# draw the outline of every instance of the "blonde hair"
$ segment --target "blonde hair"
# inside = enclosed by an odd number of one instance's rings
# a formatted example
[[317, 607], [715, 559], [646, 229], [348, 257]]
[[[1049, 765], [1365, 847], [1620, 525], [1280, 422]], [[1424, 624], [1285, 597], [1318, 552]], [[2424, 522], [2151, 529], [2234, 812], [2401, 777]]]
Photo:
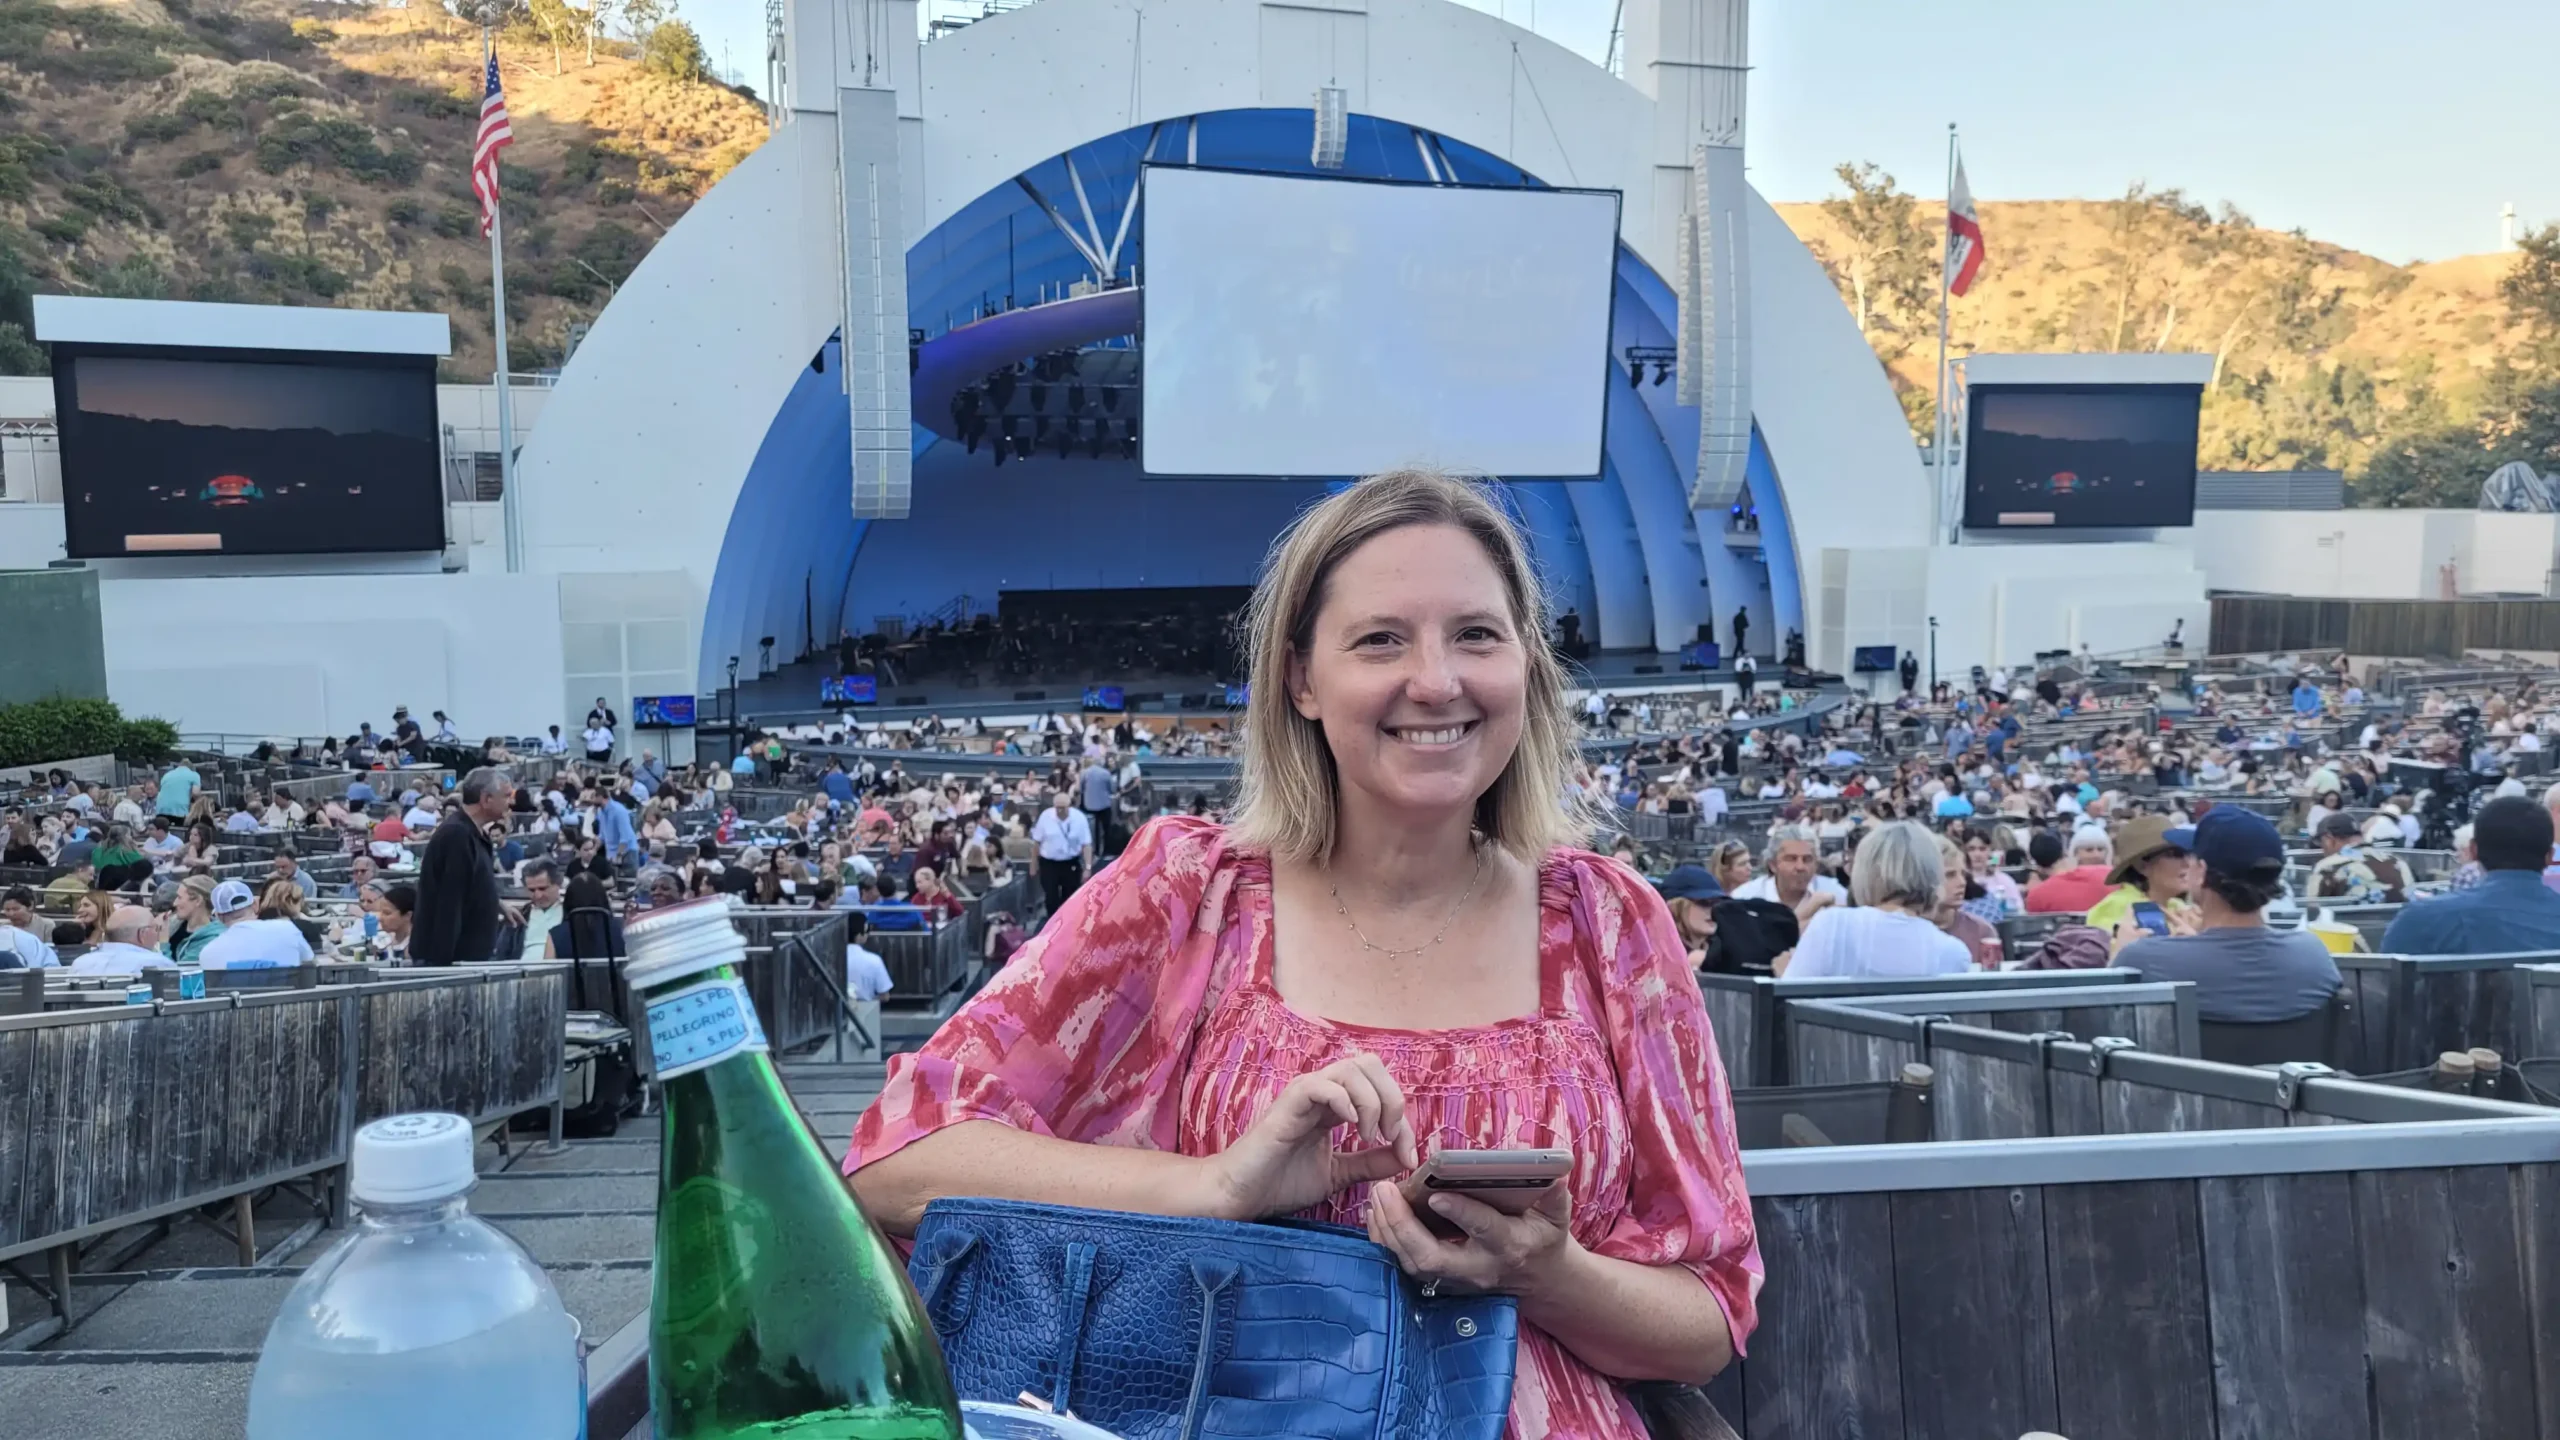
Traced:
[[1238, 789], [1228, 828], [1238, 844], [1298, 863], [1321, 863], [1331, 854], [1338, 822], [1339, 778], [1320, 724], [1301, 715], [1290, 697], [1289, 664], [1307, 652], [1328, 581], [1336, 567], [1362, 545], [1389, 531], [1416, 526], [1451, 525], [1477, 540], [1502, 581], [1512, 625], [1526, 665], [1521, 740], [1499, 776], [1476, 802], [1475, 828], [1516, 857], [1533, 863], [1553, 847], [1583, 843], [1593, 828], [1587, 800], [1566, 795], [1566, 784], [1576, 752], [1574, 725], [1564, 698], [1564, 673], [1546, 634], [1544, 592], [1517, 528], [1485, 487], [1431, 470], [1404, 469], [1369, 477], [1307, 509], [1281, 534], [1268, 557], [1243, 621], [1248, 682]]

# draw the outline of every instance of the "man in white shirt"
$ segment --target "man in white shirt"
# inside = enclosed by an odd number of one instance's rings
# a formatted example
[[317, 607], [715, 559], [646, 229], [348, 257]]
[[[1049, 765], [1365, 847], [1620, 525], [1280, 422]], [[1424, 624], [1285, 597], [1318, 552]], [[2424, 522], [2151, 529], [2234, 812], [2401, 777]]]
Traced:
[[1052, 791], [1049, 804], [1032, 827], [1031, 837], [1037, 847], [1039, 876], [1049, 912], [1054, 915], [1081, 884], [1093, 856], [1093, 834], [1085, 815], [1071, 805], [1067, 790]]
[[314, 953], [301, 931], [288, 920], [256, 918], [254, 897], [249, 887], [239, 880], [225, 880], [216, 886], [209, 904], [224, 928], [202, 951], [202, 964], [207, 970], [280, 968], [310, 962]]
[[435, 796], [421, 795], [402, 817], [403, 826], [413, 835], [422, 835], [433, 831], [441, 819], [441, 801]]
[[174, 963], [155, 948], [161, 940], [161, 927], [151, 911], [140, 906], [126, 905], [117, 907], [108, 918], [105, 928], [105, 942], [77, 958], [68, 973], [83, 975], [137, 975], [149, 968], [173, 967]]
[[568, 888], [561, 876], [558, 860], [527, 860], [524, 865], [524, 896], [528, 902], [524, 914], [524, 953], [517, 958], [528, 961], [542, 959], [542, 945], [551, 938], [551, 927], [568, 918]]
[[601, 765], [610, 761], [615, 741], [612, 729], [601, 723], [592, 723], [581, 733], [590, 763]]
[[136, 785], [117, 801], [111, 813], [116, 823], [126, 826], [129, 830], [138, 828], [142, 825], [146, 812], [143, 801], [146, 797], [145, 787]]
[[540, 753], [546, 756], [557, 756], [566, 755], [568, 748], [567, 743], [561, 735], [560, 728], [556, 723], [548, 727], [547, 733], [540, 742]]
[[1837, 881], [1818, 874], [1819, 834], [1809, 826], [1787, 825], [1772, 829], [1764, 858], [1765, 872], [1733, 891], [1733, 899], [1775, 901], [1797, 912], [1800, 923], [1825, 906], [1846, 901], [1846, 889]]

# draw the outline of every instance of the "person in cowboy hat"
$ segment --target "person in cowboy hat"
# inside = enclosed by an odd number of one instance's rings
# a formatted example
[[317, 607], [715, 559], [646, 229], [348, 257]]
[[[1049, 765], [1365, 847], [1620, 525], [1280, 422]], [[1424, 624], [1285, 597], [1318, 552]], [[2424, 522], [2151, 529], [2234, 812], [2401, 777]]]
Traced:
[[2186, 898], [2194, 883], [2192, 857], [2167, 817], [2146, 815], [2127, 822], [2115, 836], [2115, 862], [2106, 879], [2113, 889], [2090, 909], [2086, 923], [2115, 937], [2118, 946], [2141, 936], [2191, 933], [2194, 927], [2193, 905]]

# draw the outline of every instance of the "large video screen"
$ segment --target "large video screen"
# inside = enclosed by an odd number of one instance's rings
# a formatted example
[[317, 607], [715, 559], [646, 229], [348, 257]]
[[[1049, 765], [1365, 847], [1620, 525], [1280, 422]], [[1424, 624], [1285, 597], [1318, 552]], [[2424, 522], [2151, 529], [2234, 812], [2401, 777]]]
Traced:
[[1617, 193], [1413, 185], [1150, 166], [1145, 176], [1141, 471], [1154, 476], [1341, 478], [1413, 463], [1490, 476], [1587, 478], [1599, 475], [1605, 400], [1620, 202]]
[[1967, 392], [1967, 432], [1964, 453], [1965, 497], [1963, 523], [1967, 528], [2182, 527], [2193, 524], [2201, 387], [2190, 385], [1974, 386]]
[[74, 559], [178, 555], [256, 555], [437, 550], [445, 543], [433, 359], [425, 356], [257, 353], [257, 359], [186, 353], [105, 351], [62, 344], [54, 354], [67, 550]]

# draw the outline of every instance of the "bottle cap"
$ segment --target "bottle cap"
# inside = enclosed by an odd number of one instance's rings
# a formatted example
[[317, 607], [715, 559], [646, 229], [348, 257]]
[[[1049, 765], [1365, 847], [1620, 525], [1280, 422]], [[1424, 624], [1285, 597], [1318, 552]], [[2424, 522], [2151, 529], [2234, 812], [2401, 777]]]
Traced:
[[624, 979], [636, 991], [644, 991], [711, 968], [743, 962], [746, 945], [731, 918], [740, 905], [735, 896], [720, 894], [649, 911], [625, 924], [625, 935], [630, 955]]
[[358, 1204], [415, 1204], [435, 1201], [466, 1192], [476, 1181], [472, 1129], [460, 1115], [424, 1112], [390, 1116], [363, 1126], [355, 1136], [351, 1153], [351, 1198]]

